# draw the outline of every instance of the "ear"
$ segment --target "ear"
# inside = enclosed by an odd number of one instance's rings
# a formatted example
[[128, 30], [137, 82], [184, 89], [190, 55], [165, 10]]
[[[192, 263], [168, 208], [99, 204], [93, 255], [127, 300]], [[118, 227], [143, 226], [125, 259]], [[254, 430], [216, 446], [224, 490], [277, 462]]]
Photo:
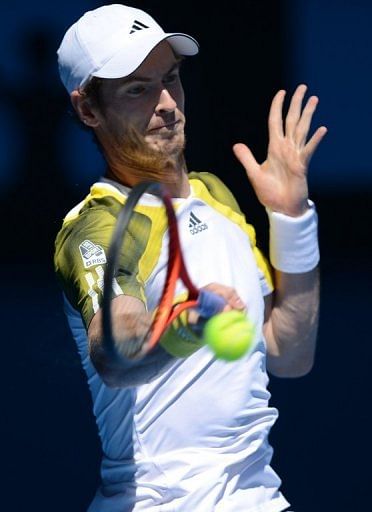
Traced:
[[83, 123], [93, 128], [97, 128], [100, 123], [98, 114], [97, 110], [92, 107], [87, 97], [78, 90], [74, 90], [70, 96], [71, 102], [78, 116]]

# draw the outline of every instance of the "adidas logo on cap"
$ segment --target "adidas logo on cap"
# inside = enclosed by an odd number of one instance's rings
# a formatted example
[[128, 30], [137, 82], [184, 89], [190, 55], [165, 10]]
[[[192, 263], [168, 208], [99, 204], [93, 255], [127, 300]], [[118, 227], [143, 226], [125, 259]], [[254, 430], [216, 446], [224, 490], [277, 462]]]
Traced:
[[135, 20], [132, 26], [130, 33], [131, 34], [135, 32], [140, 30], [149, 28], [148, 26], [141, 22], [137, 20]]
[[188, 226], [191, 234], [194, 235], [198, 233], [207, 229], [208, 229], [208, 227], [206, 223], [204, 223], [191, 211], [189, 219], [189, 224]]

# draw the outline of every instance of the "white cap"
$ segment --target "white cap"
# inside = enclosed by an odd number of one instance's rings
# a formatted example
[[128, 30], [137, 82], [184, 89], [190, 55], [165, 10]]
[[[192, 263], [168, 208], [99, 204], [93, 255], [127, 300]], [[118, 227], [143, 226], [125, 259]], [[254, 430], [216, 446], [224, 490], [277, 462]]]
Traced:
[[94, 10], [86, 12], [81, 18], [68, 29], [57, 52], [60, 76], [63, 83], [69, 93], [85, 85], [93, 76], [104, 78], [119, 78], [128, 76], [139, 67], [156, 45], [166, 38], [177, 54], [187, 56], [197, 54], [199, 46], [195, 39], [184, 33], [165, 33], [152, 17], [141, 10], [119, 4], [114, 4], [100, 7]]

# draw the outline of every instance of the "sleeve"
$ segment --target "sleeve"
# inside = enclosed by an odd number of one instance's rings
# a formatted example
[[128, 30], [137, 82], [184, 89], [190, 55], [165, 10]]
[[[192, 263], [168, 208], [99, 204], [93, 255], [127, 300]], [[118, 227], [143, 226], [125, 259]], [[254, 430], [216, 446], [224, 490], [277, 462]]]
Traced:
[[202, 182], [206, 187], [210, 195], [220, 204], [230, 209], [230, 213], [225, 211], [224, 213], [235, 222], [240, 225], [243, 230], [247, 233], [250, 239], [253, 252], [256, 262], [259, 274], [261, 289], [264, 296], [268, 295], [273, 292], [274, 288], [273, 275], [272, 268], [267, 259], [256, 243], [256, 237], [254, 227], [246, 221], [245, 216], [241, 210], [234, 196], [225, 184], [214, 174], [207, 172], [192, 172], [188, 174], [190, 179], [196, 179]]
[[[57, 276], [68, 299], [71, 303], [81, 314], [87, 328], [91, 320], [101, 305], [103, 293], [104, 274], [107, 263], [107, 252], [110, 245], [116, 218], [109, 210], [102, 208], [96, 208], [84, 212], [76, 219], [65, 224], [56, 238], [54, 262]], [[113, 282], [112, 289], [113, 296], [124, 294], [133, 296], [146, 303], [144, 292], [144, 283], [139, 268], [139, 261], [146, 247], [151, 227], [150, 219], [141, 214], [137, 214], [135, 225], [141, 224], [140, 229], [131, 229], [130, 235], [122, 246], [117, 275]], [[130, 259], [126, 258], [124, 262], [123, 254], [130, 255]]]

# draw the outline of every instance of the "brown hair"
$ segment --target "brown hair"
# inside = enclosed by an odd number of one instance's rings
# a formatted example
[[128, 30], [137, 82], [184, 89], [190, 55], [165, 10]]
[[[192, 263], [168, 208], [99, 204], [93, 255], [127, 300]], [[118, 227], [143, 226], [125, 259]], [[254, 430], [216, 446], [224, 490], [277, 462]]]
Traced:
[[92, 104], [100, 109], [104, 108], [104, 104], [101, 90], [104, 79], [97, 77], [92, 77], [88, 83], [84, 87], [80, 92], [81, 94], [85, 96], [90, 100]]

